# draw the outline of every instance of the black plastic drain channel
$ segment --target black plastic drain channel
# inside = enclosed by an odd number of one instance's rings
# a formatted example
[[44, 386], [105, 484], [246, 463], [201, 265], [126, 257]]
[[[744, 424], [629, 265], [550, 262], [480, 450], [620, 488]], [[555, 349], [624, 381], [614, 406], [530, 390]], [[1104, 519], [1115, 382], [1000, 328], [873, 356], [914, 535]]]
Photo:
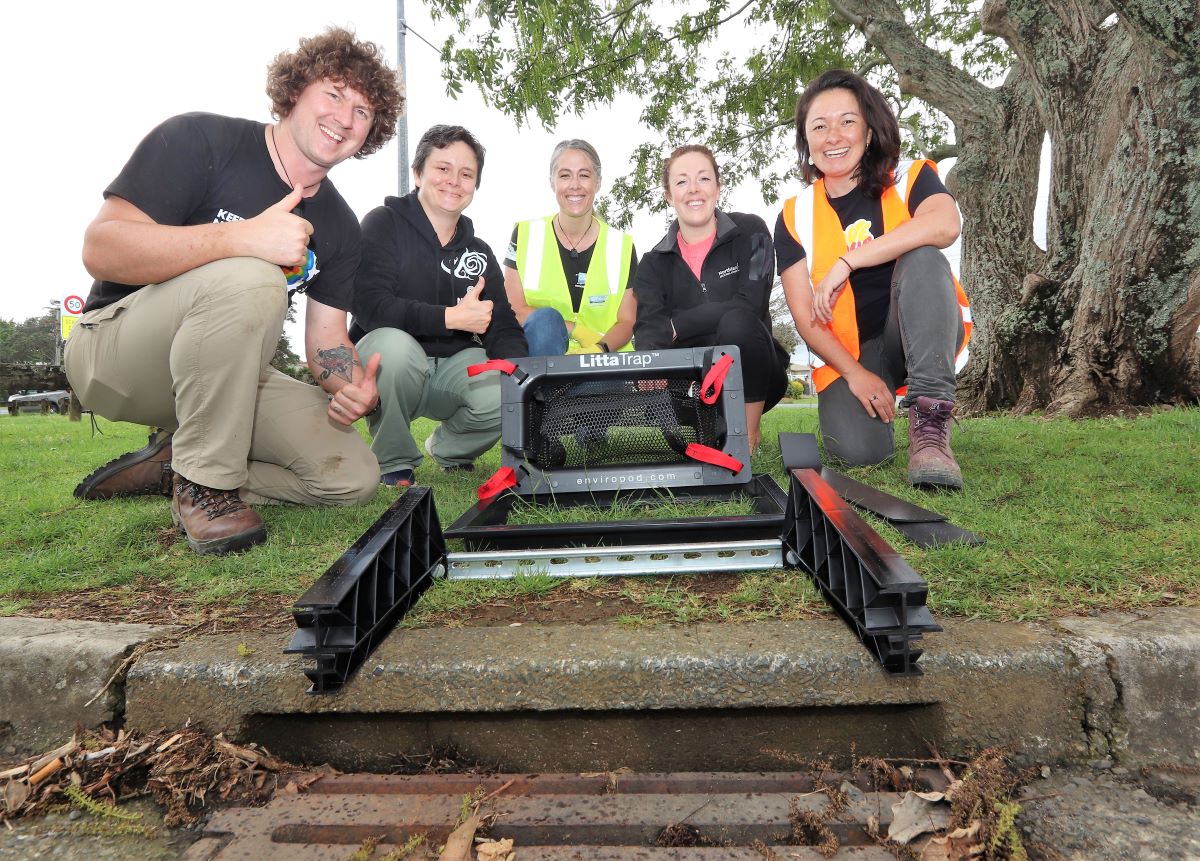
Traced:
[[784, 538], [784, 561], [805, 568], [829, 603], [888, 672], [899, 675], [918, 675], [922, 672], [916, 663], [922, 652], [915, 644], [925, 632], [942, 631], [925, 605], [928, 589], [926, 581], [867, 523], [838, 494], [814, 469], [792, 469], [791, 474], [787, 521], [790, 529]]
[[412, 486], [355, 542], [295, 604], [292, 611], [298, 629], [284, 653], [299, 653], [315, 660], [315, 667], [304, 670], [312, 684], [308, 693], [327, 693], [338, 690], [411, 608], [435, 577], [445, 572], [446, 550], [430, 488]]

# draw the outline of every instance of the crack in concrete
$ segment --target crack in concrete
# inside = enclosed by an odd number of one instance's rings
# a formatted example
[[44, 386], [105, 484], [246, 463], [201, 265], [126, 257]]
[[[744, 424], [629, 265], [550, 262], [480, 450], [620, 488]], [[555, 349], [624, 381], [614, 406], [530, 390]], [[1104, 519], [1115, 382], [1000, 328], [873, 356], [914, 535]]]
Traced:
[[1105, 658], [1105, 667], [1114, 690], [1114, 697], [1109, 710], [1110, 714], [1109, 727], [1105, 734], [1108, 747], [1108, 755], [1115, 761], [1119, 760], [1119, 753], [1124, 746], [1121, 742], [1122, 738], [1127, 735], [1127, 718], [1124, 697], [1124, 687], [1121, 677], [1119, 662], [1108, 643], [1097, 643]]

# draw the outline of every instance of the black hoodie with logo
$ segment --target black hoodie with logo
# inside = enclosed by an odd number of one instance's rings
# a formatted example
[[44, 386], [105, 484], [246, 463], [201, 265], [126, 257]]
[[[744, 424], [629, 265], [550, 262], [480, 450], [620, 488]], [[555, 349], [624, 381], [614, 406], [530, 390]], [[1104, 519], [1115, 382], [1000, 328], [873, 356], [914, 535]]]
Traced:
[[[362, 220], [362, 257], [356, 278], [352, 308], [354, 319], [349, 333], [355, 342], [374, 329], [388, 327], [404, 330], [419, 342], [428, 357], [446, 358], [472, 346], [482, 346], [490, 358], [512, 358], [528, 355], [528, 346], [505, 293], [502, 271], [489, 245], [475, 237], [471, 220], [460, 215], [455, 233], [449, 244], [443, 248], [414, 191], [403, 197], [390, 196]], [[455, 305], [482, 276], [486, 281], [480, 298], [493, 301], [491, 325], [482, 336], [445, 327], [445, 309]]]

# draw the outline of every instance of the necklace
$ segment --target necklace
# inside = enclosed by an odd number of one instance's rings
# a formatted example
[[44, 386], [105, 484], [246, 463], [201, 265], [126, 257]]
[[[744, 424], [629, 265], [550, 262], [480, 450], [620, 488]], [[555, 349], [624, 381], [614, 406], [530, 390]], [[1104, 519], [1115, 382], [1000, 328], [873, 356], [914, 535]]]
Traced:
[[558, 228], [566, 242], [570, 244], [570, 255], [572, 259], [577, 259], [580, 253], [577, 249], [578, 244], [584, 241], [584, 240], [590, 232], [592, 227], [592, 223], [596, 220], [594, 215], [592, 215], [592, 220], [587, 226], [583, 234], [576, 240], [572, 242], [569, 235], [562, 225], [560, 217], [556, 215], [555, 220]]
[[[290, 188], [294, 188], [295, 184], [291, 180], [285, 164], [283, 161], [275, 139], [274, 124], [269, 127], [269, 134], [276, 158], [282, 170]], [[302, 193], [311, 188], [315, 188], [320, 185], [320, 181], [311, 185], [302, 187]]]

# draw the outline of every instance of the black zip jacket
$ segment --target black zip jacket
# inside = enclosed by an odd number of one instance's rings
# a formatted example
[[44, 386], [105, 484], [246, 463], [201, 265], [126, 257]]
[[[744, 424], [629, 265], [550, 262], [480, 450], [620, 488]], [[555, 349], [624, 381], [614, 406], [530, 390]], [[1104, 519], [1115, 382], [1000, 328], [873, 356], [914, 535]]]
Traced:
[[[638, 350], [714, 345], [717, 326], [725, 313], [739, 307], [750, 309], [771, 330], [769, 299], [773, 281], [773, 243], [766, 225], [757, 215], [716, 211], [717, 231], [713, 244], [702, 265], [701, 279], [697, 280], [680, 253], [677, 242], [678, 221], [673, 222], [663, 240], [643, 256], [638, 268], [636, 281], [637, 315], [634, 330], [634, 344]], [[672, 340], [672, 323], [676, 334]]]
[[[528, 346], [505, 293], [502, 271], [488, 244], [475, 237], [471, 220], [460, 215], [455, 234], [448, 245], [443, 248], [414, 191], [404, 197], [387, 196], [385, 204], [369, 212], [362, 222], [362, 257], [356, 278], [352, 309], [354, 317], [349, 336], [356, 341], [375, 328], [389, 327], [401, 329], [417, 339], [428, 357], [447, 358], [469, 347], [482, 345], [490, 359], [527, 356]], [[491, 325], [482, 336], [445, 327], [445, 309], [455, 305], [482, 275], [486, 281], [480, 298], [493, 301]]]

